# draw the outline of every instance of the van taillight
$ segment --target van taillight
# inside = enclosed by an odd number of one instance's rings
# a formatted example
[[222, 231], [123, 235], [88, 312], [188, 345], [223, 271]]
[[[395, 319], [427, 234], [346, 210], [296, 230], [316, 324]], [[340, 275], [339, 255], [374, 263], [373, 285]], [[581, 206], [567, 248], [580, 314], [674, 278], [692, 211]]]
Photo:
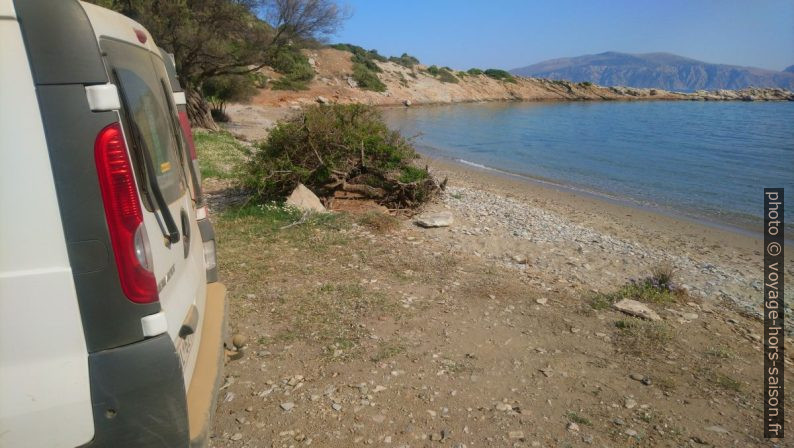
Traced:
[[95, 142], [95, 158], [108, 228], [122, 288], [128, 299], [137, 303], [150, 303], [159, 300], [155, 277], [152, 271], [152, 262], [148, 236], [143, 223], [143, 216], [131, 165], [120, 124], [114, 123], [102, 129]]
[[193, 161], [197, 160], [197, 155], [193, 138], [190, 124], [187, 112], [183, 111], [178, 112], [180, 125], [190, 153], [191, 160]]

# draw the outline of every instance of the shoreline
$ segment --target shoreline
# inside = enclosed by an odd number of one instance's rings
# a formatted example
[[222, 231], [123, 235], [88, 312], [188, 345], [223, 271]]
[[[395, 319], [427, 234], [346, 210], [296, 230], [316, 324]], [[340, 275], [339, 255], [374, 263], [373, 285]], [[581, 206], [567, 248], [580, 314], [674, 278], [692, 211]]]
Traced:
[[[674, 220], [681, 220], [712, 229], [736, 234], [746, 237], [761, 241], [764, 233], [758, 229], [720, 221], [703, 216], [691, 214], [671, 208], [666, 208], [649, 204], [644, 204], [637, 200], [627, 197], [623, 197], [578, 186], [567, 184], [563, 181], [538, 177], [529, 174], [515, 173], [469, 161], [441, 156], [433, 156], [419, 151], [423, 159], [430, 160], [437, 164], [450, 167], [455, 167], [464, 171], [472, 171], [497, 177], [502, 177], [548, 189], [583, 196], [598, 201], [638, 211], [667, 217]], [[792, 244], [794, 240], [786, 238], [785, 243], [787, 247]], [[425, 150], [423, 146], [418, 149]]]
[[[697, 221], [669, 215], [580, 192], [462, 164], [454, 161], [422, 156], [421, 160], [438, 178], [449, 178], [449, 188], [436, 203], [427, 207], [430, 211], [444, 207], [460, 220], [451, 227], [447, 236], [451, 249], [468, 252], [506, 267], [522, 271], [538, 285], [554, 291], [611, 292], [633, 278], [644, 278], [655, 268], [667, 264], [674, 266], [680, 283], [697, 299], [711, 306], [730, 304], [749, 316], [759, 317], [763, 286], [761, 265], [763, 241], [761, 237], [719, 228]], [[789, 279], [784, 286], [789, 293], [793, 272], [788, 268]], [[789, 267], [794, 265], [794, 257], [790, 251], [786, 261]], [[525, 257], [526, 263], [514, 262]]]

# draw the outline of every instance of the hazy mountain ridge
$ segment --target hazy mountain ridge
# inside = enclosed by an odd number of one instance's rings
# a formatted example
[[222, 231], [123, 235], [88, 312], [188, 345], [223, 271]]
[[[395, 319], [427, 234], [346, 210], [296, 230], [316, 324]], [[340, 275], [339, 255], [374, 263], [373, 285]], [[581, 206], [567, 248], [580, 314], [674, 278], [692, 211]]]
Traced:
[[780, 72], [758, 68], [709, 63], [667, 53], [630, 54], [615, 52], [607, 52], [599, 54], [548, 60], [532, 65], [511, 70], [516, 75], [569, 80], [575, 82], [590, 82], [601, 85], [618, 85], [642, 88], [658, 88], [667, 90], [684, 91], [727, 89], [741, 89], [747, 87], [774, 87], [794, 90], [794, 66]]

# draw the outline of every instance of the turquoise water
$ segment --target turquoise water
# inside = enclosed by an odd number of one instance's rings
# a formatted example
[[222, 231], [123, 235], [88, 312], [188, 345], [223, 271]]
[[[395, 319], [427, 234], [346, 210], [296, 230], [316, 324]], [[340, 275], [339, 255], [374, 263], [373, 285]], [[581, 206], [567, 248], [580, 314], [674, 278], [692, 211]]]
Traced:
[[[417, 135], [415, 142], [420, 152], [432, 157], [448, 158], [545, 181], [639, 205], [732, 227], [762, 231], [763, 187], [785, 187], [789, 204], [794, 194], [794, 103], [678, 102], [578, 102], [556, 103], [496, 103], [387, 109], [384, 114], [391, 126], [409, 136]], [[794, 235], [794, 205], [785, 210], [787, 237]]]

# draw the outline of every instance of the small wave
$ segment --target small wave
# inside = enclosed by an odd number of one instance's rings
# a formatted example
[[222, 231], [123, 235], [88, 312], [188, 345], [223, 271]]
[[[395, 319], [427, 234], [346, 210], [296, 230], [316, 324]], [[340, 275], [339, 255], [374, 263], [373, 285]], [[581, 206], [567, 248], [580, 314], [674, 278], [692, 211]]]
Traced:
[[[464, 159], [455, 159], [460, 163], [478, 168], [483, 169], [494, 171], [503, 172], [503, 171], [492, 168], [478, 163], [468, 161]], [[504, 172], [504, 173], [509, 174], [511, 173]]]

